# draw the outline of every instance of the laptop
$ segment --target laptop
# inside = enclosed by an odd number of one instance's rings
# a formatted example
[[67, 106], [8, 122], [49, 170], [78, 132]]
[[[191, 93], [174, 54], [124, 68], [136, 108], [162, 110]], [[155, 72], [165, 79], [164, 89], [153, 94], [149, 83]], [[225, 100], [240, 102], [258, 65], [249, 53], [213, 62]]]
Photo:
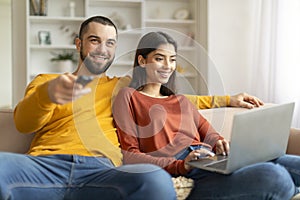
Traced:
[[268, 161], [279, 157], [285, 154], [288, 142], [294, 107], [294, 102], [284, 104], [276, 105], [269, 107], [265, 107], [257, 108], [234, 115], [232, 125], [230, 147], [230, 152], [228, 156], [217, 155], [212, 157], [198, 158], [200, 159], [188, 162], [188, 164], [194, 167], [224, 174], [229, 174], [238, 169], [251, 164]]

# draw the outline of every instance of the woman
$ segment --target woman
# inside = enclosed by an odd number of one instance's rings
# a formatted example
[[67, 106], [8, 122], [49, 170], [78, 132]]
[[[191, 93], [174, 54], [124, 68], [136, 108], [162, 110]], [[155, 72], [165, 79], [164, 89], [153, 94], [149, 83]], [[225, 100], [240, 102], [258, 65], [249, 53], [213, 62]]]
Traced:
[[300, 156], [284, 156], [270, 162], [255, 164], [240, 169], [229, 175], [223, 175], [190, 167], [187, 162], [191, 160], [196, 160], [200, 156], [212, 156], [216, 154], [229, 154], [229, 143], [211, 127], [208, 121], [200, 115], [197, 109], [182, 95], [175, 95], [176, 60], [177, 48], [176, 42], [166, 33], [158, 32], [150, 32], [141, 38], [136, 51], [133, 75], [130, 86], [121, 90], [115, 100], [113, 110], [114, 118], [123, 155], [123, 164], [144, 163], [150, 163], [155, 164], [163, 168], [175, 177], [181, 175], [194, 180], [194, 187], [188, 198], [194, 199], [289, 199], [299, 191], [300, 177]]

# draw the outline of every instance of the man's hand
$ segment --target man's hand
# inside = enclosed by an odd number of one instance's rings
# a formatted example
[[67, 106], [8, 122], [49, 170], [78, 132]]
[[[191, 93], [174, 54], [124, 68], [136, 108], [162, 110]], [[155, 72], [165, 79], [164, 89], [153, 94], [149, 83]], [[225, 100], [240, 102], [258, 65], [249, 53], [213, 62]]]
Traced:
[[263, 101], [262, 101], [258, 98], [254, 96], [252, 96], [246, 93], [241, 93], [230, 97], [230, 106], [235, 107], [241, 107], [251, 109], [255, 107], [258, 107], [264, 105]]
[[76, 76], [72, 74], [63, 74], [54, 79], [49, 82], [48, 89], [48, 94], [50, 99], [53, 103], [60, 104], [65, 104], [75, 100], [84, 95], [92, 91], [91, 90], [90, 88], [85, 88], [80, 84], [76, 84], [76, 82], [77, 76]]

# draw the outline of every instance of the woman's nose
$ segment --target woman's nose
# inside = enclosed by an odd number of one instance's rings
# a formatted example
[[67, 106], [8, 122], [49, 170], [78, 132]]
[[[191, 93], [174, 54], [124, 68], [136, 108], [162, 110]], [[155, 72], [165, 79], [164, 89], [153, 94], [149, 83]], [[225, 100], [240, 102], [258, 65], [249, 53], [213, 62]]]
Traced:
[[171, 69], [172, 67], [172, 63], [170, 61], [166, 60], [164, 63], [164, 68], [167, 69]]

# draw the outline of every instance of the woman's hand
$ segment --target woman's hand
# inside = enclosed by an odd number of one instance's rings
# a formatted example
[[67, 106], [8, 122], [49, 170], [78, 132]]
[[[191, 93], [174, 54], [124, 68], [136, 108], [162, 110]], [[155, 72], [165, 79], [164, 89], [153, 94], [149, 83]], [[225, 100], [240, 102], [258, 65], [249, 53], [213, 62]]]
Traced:
[[191, 152], [190, 152], [186, 158], [184, 160], [184, 166], [186, 170], [190, 170], [192, 167], [186, 163], [192, 160], [196, 160], [202, 157], [210, 157], [215, 155], [215, 154], [207, 149], [203, 148], [200, 149], [195, 150]]
[[228, 155], [230, 150], [229, 144], [227, 140], [223, 139], [222, 140], [218, 140], [216, 144], [216, 154], [224, 155]]

